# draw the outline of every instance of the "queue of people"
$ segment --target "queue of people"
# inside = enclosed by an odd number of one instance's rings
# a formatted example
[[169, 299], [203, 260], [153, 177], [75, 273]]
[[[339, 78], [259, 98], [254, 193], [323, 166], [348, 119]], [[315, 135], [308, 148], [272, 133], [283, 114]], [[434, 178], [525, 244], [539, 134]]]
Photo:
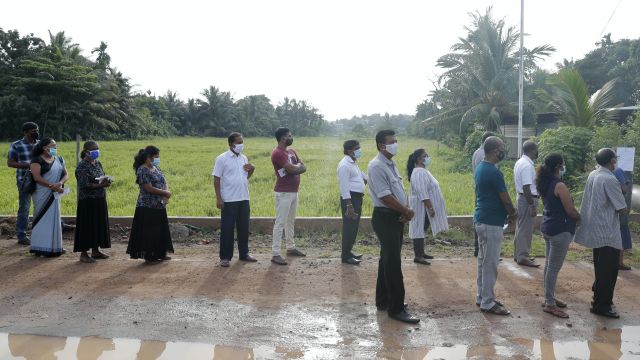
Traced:
[[[601, 149], [596, 156], [598, 167], [589, 175], [579, 212], [575, 207], [567, 186], [562, 179], [567, 167], [561, 154], [548, 154], [536, 171], [534, 163], [538, 156], [538, 146], [529, 140], [523, 144], [523, 155], [514, 166], [514, 179], [518, 205], [513, 205], [499, 163], [506, 158], [505, 142], [491, 133], [484, 133], [481, 147], [473, 154], [475, 192], [474, 231], [476, 240], [477, 274], [476, 304], [484, 314], [509, 315], [510, 311], [497, 298], [494, 290], [497, 279], [504, 231], [509, 224], [515, 224], [514, 261], [521, 266], [539, 267], [530, 256], [532, 236], [535, 228], [539, 196], [544, 206], [540, 230], [545, 240], [544, 295], [543, 311], [566, 319], [566, 304], [555, 296], [556, 283], [571, 241], [593, 249], [594, 271], [592, 313], [610, 317], [619, 317], [612, 303], [618, 270], [625, 267], [621, 250], [631, 247], [628, 224], [629, 182], [616, 168], [617, 158], [612, 149]], [[409, 224], [408, 235], [413, 244], [415, 264], [428, 265], [433, 257], [425, 252], [425, 232], [430, 229], [433, 237], [449, 229], [445, 200], [437, 180], [430, 171], [431, 159], [426, 149], [413, 150], [406, 163], [406, 175], [410, 185], [409, 194], [405, 191], [402, 175], [394, 160], [399, 147], [396, 135], [392, 130], [381, 130], [375, 136], [377, 155], [369, 162], [366, 173], [359, 168], [362, 151], [358, 140], [346, 140], [343, 145], [344, 156], [336, 168], [343, 225], [341, 259], [344, 264], [359, 265], [363, 256], [353, 252], [359, 226], [366, 186], [373, 204], [372, 226], [380, 245], [375, 302], [378, 310], [387, 312], [390, 317], [408, 323], [421, 321], [407, 311], [401, 264], [401, 254], [405, 224]], [[51, 138], [39, 139], [38, 126], [32, 122], [23, 125], [24, 138], [11, 144], [8, 165], [17, 169], [17, 183], [20, 203], [16, 228], [19, 244], [32, 246], [29, 251], [37, 256], [59, 256], [63, 254], [60, 200], [68, 191], [64, 186], [69, 177], [62, 157], [57, 154], [57, 143]], [[142, 259], [151, 264], [169, 260], [173, 249], [166, 208], [172, 194], [160, 165], [160, 148], [148, 145], [134, 157], [133, 167], [139, 192], [126, 253], [133, 259]], [[249, 250], [250, 203], [249, 180], [256, 169], [244, 153], [244, 136], [235, 132], [228, 136], [228, 150], [216, 157], [212, 174], [217, 208], [221, 210], [220, 266], [229, 267], [233, 256], [236, 238], [240, 261], [257, 262]], [[111, 247], [106, 194], [114, 179], [107, 177], [100, 161], [100, 147], [96, 141], [86, 141], [75, 171], [78, 188], [74, 251], [80, 253], [80, 262], [92, 263], [110, 257], [100, 250]], [[288, 265], [282, 253], [283, 241], [287, 256], [305, 257], [305, 253], [296, 248], [294, 234], [300, 179], [308, 168], [293, 148], [293, 134], [287, 127], [275, 130], [276, 146], [270, 155], [275, 177], [274, 195], [276, 215], [273, 228], [271, 262], [277, 265]], [[31, 240], [26, 235], [31, 199], [35, 205]]]

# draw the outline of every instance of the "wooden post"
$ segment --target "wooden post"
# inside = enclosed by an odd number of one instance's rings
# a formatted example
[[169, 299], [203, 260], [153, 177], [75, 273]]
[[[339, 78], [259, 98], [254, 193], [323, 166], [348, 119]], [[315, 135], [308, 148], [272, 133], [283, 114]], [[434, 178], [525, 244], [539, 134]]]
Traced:
[[81, 159], [80, 154], [80, 148], [81, 136], [78, 134], [76, 134], [76, 154], [77, 160], [76, 164], [79, 163]]

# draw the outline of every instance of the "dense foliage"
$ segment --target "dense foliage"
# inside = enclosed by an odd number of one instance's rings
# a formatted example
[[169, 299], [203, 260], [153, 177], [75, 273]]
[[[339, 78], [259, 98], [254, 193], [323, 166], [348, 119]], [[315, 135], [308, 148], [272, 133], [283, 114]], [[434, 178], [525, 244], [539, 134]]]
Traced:
[[5, 31], [0, 27], [0, 129], [0, 139], [7, 140], [21, 136], [21, 124], [27, 121], [35, 121], [40, 125], [43, 135], [52, 136], [59, 140], [72, 139], [78, 134], [84, 138], [109, 139], [136, 139], [155, 136], [225, 136], [232, 131], [239, 131], [249, 136], [272, 136], [275, 129], [281, 126], [289, 127], [297, 135], [329, 135], [344, 130], [364, 135], [372, 133], [381, 126], [390, 127], [403, 132], [412, 117], [408, 115], [373, 115], [341, 120], [339, 124], [326, 121], [320, 111], [307, 101], [285, 98], [274, 106], [266, 95], [252, 95], [235, 100], [230, 92], [211, 86], [203, 90], [199, 98], [183, 100], [172, 90], [158, 97], [150, 91], [134, 91], [129, 79], [112, 65], [107, 44], [103, 42], [91, 51], [93, 60], [83, 55], [82, 48], [63, 32], [50, 34], [48, 42], [31, 34], [22, 37], [16, 30]]

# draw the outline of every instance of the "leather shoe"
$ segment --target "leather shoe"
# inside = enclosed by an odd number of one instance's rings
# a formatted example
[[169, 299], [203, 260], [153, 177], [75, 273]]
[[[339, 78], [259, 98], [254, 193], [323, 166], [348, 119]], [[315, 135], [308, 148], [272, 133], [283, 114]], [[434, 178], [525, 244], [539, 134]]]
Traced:
[[394, 319], [405, 323], [412, 324], [416, 324], [420, 322], [420, 319], [408, 313], [404, 310], [400, 312], [399, 313], [390, 315], [390, 317]]
[[357, 260], [361, 260], [363, 256], [363, 254], [355, 254], [351, 253], [351, 257]]
[[349, 258], [347, 259], [343, 259], [342, 262], [343, 263], [354, 265], [359, 265], [361, 261], [357, 259], [353, 258]]
[[278, 255], [272, 257], [271, 262], [276, 264], [279, 265], [287, 265], [287, 263], [282, 256]]
[[20, 239], [16, 242], [20, 245], [30, 245], [31, 243], [29, 238], [28, 237], [24, 237], [26, 238]]
[[426, 254], [425, 252], [422, 257], [426, 259], [430, 260], [434, 259], [434, 256]]
[[291, 256], [306, 257], [306, 254], [297, 249], [288, 249], [286, 253]]
[[247, 257], [240, 258], [240, 261], [249, 262], [257, 262], [258, 260], [250, 255], [245, 256]]
[[592, 308], [591, 307], [590, 312], [593, 314], [599, 315], [611, 318], [615, 318], [616, 319], [620, 318], [620, 315], [616, 312], [611, 309], [605, 310], [600, 310]]
[[541, 264], [537, 264], [532, 261], [528, 259], [524, 259], [526, 260], [519, 261], [517, 264], [522, 266], [533, 267], [539, 267], [540, 265]]
[[62, 230], [63, 232], [74, 231], [76, 227], [75, 225], [72, 225], [64, 223], [62, 225]]

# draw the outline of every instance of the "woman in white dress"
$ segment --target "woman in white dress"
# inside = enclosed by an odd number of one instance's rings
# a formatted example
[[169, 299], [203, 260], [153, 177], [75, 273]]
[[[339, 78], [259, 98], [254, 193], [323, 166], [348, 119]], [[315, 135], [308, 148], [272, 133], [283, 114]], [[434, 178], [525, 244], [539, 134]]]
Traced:
[[409, 206], [416, 213], [409, 224], [409, 236], [413, 241], [415, 257], [414, 262], [426, 265], [430, 265], [428, 259], [433, 259], [432, 255], [428, 255], [424, 252], [425, 246], [425, 230], [430, 227], [434, 238], [438, 233], [449, 230], [445, 204], [438, 181], [433, 176], [427, 169], [431, 161], [430, 157], [424, 149], [418, 149], [411, 154], [407, 162], [407, 170], [410, 187]]

